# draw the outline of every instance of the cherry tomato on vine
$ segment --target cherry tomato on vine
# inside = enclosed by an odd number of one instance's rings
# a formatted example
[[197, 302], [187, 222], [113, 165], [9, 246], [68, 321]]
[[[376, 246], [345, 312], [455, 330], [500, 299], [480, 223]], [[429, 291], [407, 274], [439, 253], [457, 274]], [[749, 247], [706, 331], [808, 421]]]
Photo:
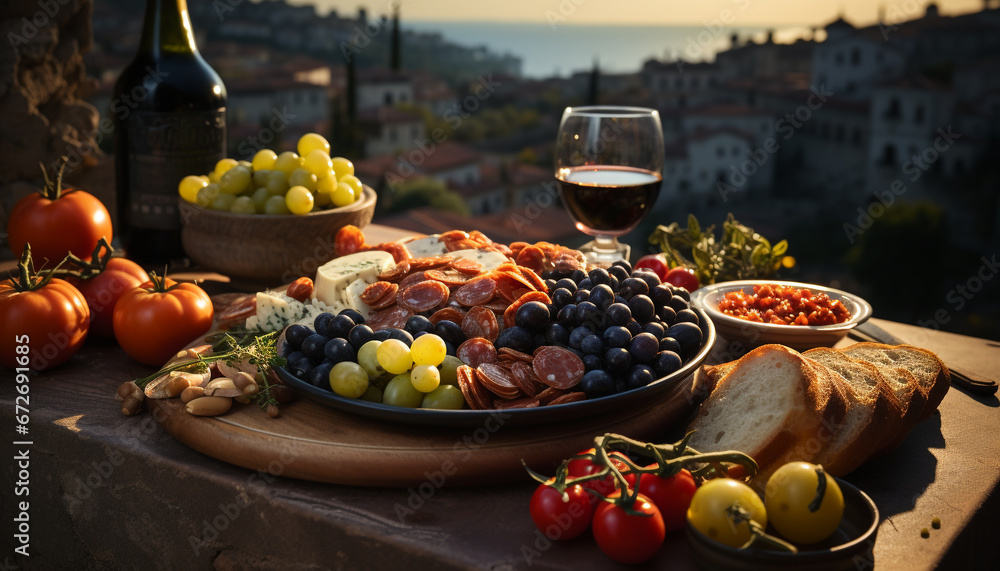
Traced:
[[62, 190], [61, 186], [62, 168], [55, 181], [50, 181], [48, 175], [44, 170], [46, 184], [44, 188], [23, 198], [15, 204], [8, 217], [8, 242], [14, 254], [20, 254], [26, 243], [30, 243], [36, 266], [51, 269], [71, 253], [84, 260], [89, 260], [100, 238], [112, 239], [112, 226], [109, 212], [100, 200], [85, 191], [73, 189]]
[[[578, 458], [569, 462], [567, 466], [568, 478], [577, 478], [599, 473], [604, 467], [587, 458]], [[588, 488], [604, 496], [608, 496], [617, 489], [614, 475], [609, 473], [605, 478], [586, 481], [581, 483], [583, 487]], [[626, 456], [620, 452], [615, 451], [608, 453], [611, 460], [620, 471], [624, 472], [629, 468], [622, 460]], [[626, 479], [632, 486], [635, 478], [634, 474], [626, 474]], [[592, 454], [596, 452], [594, 448], [577, 453], [577, 455]]]
[[66, 361], [81, 348], [89, 331], [90, 313], [84, 296], [67, 281], [57, 278], [49, 278], [35, 274], [31, 267], [30, 254], [26, 248], [19, 266], [19, 279], [12, 278], [0, 283], [0, 323], [3, 327], [3, 334], [0, 338], [0, 364], [11, 368], [22, 367], [38, 371], [54, 367]]
[[693, 270], [685, 267], [676, 267], [669, 271], [663, 281], [685, 289], [692, 293], [701, 286], [698, 278], [695, 274]]
[[659, 277], [661, 281], [665, 281], [669, 268], [664, 254], [651, 254], [639, 258], [634, 265], [634, 269], [647, 269], [653, 271]]
[[693, 527], [711, 539], [732, 547], [740, 547], [751, 539], [750, 525], [744, 521], [733, 522], [728, 512], [735, 505], [747, 511], [751, 519], [766, 529], [768, 518], [764, 503], [752, 488], [742, 482], [727, 478], [718, 478], [707, 481], [699, 487], [692, 498], [686, 517]]
[[148, 365], [161, 365], [194, 339], [208, 331], [213, 321], [213, 307], [209, 296], [197, 285], [189, 283], [178, 283], [171, 279], [152, 276], [151, 280], [124, 293], [116, 303], [113, 314], [113, 329], [118, 343], [130, 357]]
[[139, 286], [149, 279], [147, 273], [136, 263], [124, 258], [110, 258], [101, 272], [90, 278], [83, 280], [70, 280], [83, 294], [90, 309], [91, 317], [90, 334], [108, 337], [114, 337], [113, 314], [116, 303], [126, 292]]
[[[639, 493], [632, 508], [643, 515], [628, 514], [622, 506], [609, 502], [602, 501], [595, 511], [592, 525], [594, 538], [602, 551], [611, 558], [624, 564], [635, 564], [643, 562], [653, 557], [660, 548], [665, 538], [666, 532], [663, 521], [657, 506], [648, 498]], [[621, 493], [617, 491], [610, 496], [616, 499]]]
[[530, 515], [537, 528], [551, 540], [565, 540], [574, 538], [582, 534], [589, 526], [594, 513], [590, 494], [580, 485], [574, 485], [566, 488], [567, 501], [563, 501], [563, 495], [550, 485], [553, 480], [538, 486], [532, 496], [529, 505]]
[[[804, 462], [792, 462], [782, 466], [772, 474], [767, 483], [764, 496], [764, 502], [770, 522], [781, 535], [792, 542], [807, 544], [819, 542], [833, 534], [839, 526], [843, 515], [844, 503], [842, 492], [835, 480], [816, 465]], [[815, 510], [810, 509], [819, 492], [819, 473], [825, 477], [825, 483], [822, 492], [822, 498]]]
[[[647, 497], [656, 505], [660, 512], [667, 531], [676, 531], [681, 529], [685, 526], [687, 511], [697, 487], [694, 478], [688, 470], [683, 469], [673, 476], [664, 478], [652, 473], [638, 474], [638, 489], [641, 494]], [[655, 468], [657, 464], [653, 464], [645, 468]]]

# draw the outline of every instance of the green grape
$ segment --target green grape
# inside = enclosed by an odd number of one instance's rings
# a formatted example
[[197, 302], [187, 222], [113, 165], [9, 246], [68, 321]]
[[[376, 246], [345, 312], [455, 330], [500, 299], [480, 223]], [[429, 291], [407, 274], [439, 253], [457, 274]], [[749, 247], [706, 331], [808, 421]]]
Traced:
[[457, 385], [457, 371], [458, 367], [464, 364], [459, 358], [453, 355], [445, 355], [443, 362], [439, 365], [441, 380], [441, 384], [453, 385]]
[[215, 199], [220, 195], [219, 185], [215, 183], [210, 183], [198, 190], [196, 201], [198, 205], [204, 208], [210, 208]]
[[414, 364], [419, 365], [426, 365], [437, 366], [441, 364], [447, 353], [447, 348], [443, 339], [436, 334], [430, 333], [419, 337], [412, 342], [410, 349]]
[[317, 192], [313, 194], [315, 203], [313, 209], [321, 209], [326, 207], [332, 204], [332, 200], [330, 195]]
[[214, 171], [213, 171], [217, 179], [217, 180], [226, 172], [239, 164], [235, 159], [227, 158], [223, 158], [217, 162]]
[[243, 193], [249, 187], [252, 177], [250, 169], [242, 165], [237, 165], [230, 169], [222, 175], [219, 182], [220, 190], [226, 194], [237, 195]]
[[264, 185], [271, 196], [281, 196], [283, 197], [290, 187], [285, 172], [274, 170], [268, 172], [267, 179]]
[[211, 209], [221, 211], [230, 211], [232, 206], [236, 199], [234, 195], [220, 193], [215, 197], [210, 206]]
[[358, 398], [364, 395], [369, 385], [367, 373], [357, 363], [350, 361], [343, 361], [334, 365], [329, 374], [329, 382], [332, 389], [336, 394], [349, 398]]
[[421, 408], [459, 410], [465, 407], [466, 403], [464, 396], [460, 389], [454, 385], [446, 384], [442, 384], [429, 393], [425, 394], [421, 404]]
[[410, 378], [414, 388], [423, 393], [427, 393], [437, 388], [440, 384], [440, 371], [433, 365], [415, 365], [411, 371]]
[[244, 160], [239, 160], [238, 163], [239, 166], [242, 166], [252, 170], [252, 164], [250, 161]]
[[346, 183], [354, 190], [355, 196], [360, 196], [363, 191], [363, 185], [361, 181], [356, 176], [352, 175], [348, 175], [337, 179], [339, 182]]
[[406, 344], [397, 339], [386, 339], [378, 348], [376, 353], [379, 363], [383, 369], [392, 374], [398, 375], [409, 371], [413, 364], [410, 349]]
[[277, 158], [277, 154], [273, 151], [269, 149], [260, 149], [254, 156], [251, 162], [252, 167], [255, 171], [270, 170], [274, 168], [274, 164]]
[[346, 206], [354, 202], [356, 198], [352, 187], [346, 183], [340, 182], [337, 187], [333, 192], [331, 197], [334, 205], [338, 207]]
[[252, 182], [255, 187], [262, 187], [266, 186], [270, 172], [273, 172], [270, 170], [265, 169], [261, 170], [254, 170], [252, 176]]
[[382, 403], [383, 399], [383, 390], [378, 387], [373, 385], [369, 385], [365, 392], [361, 397], [361, 400], [363, 400], [375, 403]]
[[264, 213], [270, 215], [286, 215], [291, 213], [286, 204], [285, 197], [283, 196], [270, 196], [265, 203]]
[[198, 192], [207, 185], [209, 181], [200, 176], [189, 175], [183, 178], [179, 184], [178, 188], [180, 196], [187, 202], [192, 203], [197, 203]]
[[240, 196], [235, 198], [230, 208], [230, 212], [240, 214], [256, 214], [256, 207], [253, 199], [248, 196]]
[[317, 181], [317, 177], [305, 168], [297, 168], [289, 175], [288, 180], [290, 186], [302, 186], [313, 192], [316, 190]]
[[366, 372], [370, 380], [374, 380], [384, 374], [385, 370], [379, 363], [377, 356], [377, 350], [382, 342], [377, 340], [372, 340], [367, 342], [358, 350], [357, 357], [358, 362]]
[[338, 182], [335, 175], [331, 172], [329, 175], [318, 179], [317, 183], [316, 192], [322, 194], [332, 195], [338, 186]]
[[424, 398], [424, 394], [414, 388], [411, 382], [409, 373], [405, 373], [393, 377], [386, 386], [383, 392], [383, 403], [388, 405], [411, 408], [416, 408], [420, 406]]
[[312, 150], [321, 150], [328, 155], [331, 148], [329, 143], [325, 137], [316, 133], [308, 133], [299, 138], [297, 145], [297, 149], [300, 156], [307, 156]]
[[354, 166], [351, 161], [343, 157], [336, 157], [331, 159], [333, 169], [337, 178], [339, 179], [345, 176], [354, 174]]
[[287, 151], [279, 154], [275, 162], [274, 169], [283, 172], [286, 176], [290, 176], [293, 171], [301, 166], [301, 159], [299, 155], [291, 151]]
[[265, 209], [266, 203], [270, 195], [265, 187], [259, 187], [252, 193], [251, 197], [255, 207], [256, 212], [261, 214], [265, 213]]
[[332, 161], [327, 152], [320, 149], [314, 149], [303, 156], [304, 167], [317, 177], [318, 179], [326, 177], [333, 173], [333, 168]]
[[303, 186], [293, 186], [286, 194], [285, 199], [286, 205], [291, 213], [298, 215], [304, 215], [311, 211], [314, 205], [314, 198], [311, 192]]

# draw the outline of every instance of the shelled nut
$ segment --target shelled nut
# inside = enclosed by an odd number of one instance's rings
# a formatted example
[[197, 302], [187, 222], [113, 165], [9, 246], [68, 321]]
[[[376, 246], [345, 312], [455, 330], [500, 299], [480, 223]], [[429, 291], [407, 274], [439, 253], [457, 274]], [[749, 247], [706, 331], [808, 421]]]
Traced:
[[220, 415], [230, 410], [232, 403], [232, 398], [213, 396], [204, 396], [190, 401], [186, 405], [186, 411], [190, 414], [200, 416], [215, 416]]
[[237, 389], [241, 390], [245, 396], [250, 396], [256, 395], [259, 391], [259, 387], [253, 376], [245, 372], [239, 371], [232, 378], [233, 383]]
[[185, 388], [180, 395], [180, 398], [183, 403], [187, 403], [197, 398], [205, 396], [205, 392], [203, 387], [197, 386], [190, 386]]
[[237, 388], [231, 379], [222, 377], [209, 382], [205, 387], [205, 396], [228, 397], [238, 397], [244, 395], [243, 391]]

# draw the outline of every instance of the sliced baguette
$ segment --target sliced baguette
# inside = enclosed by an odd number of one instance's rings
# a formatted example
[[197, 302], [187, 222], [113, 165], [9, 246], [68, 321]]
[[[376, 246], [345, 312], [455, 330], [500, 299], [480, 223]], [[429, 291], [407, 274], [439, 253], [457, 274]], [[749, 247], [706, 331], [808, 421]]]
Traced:
[[845, 419], [837, 429], [831, 442], [817, 454], [816, 461], [824, 466], [828, 472], [836, 476], [842, 476], [854, 470], [877, 450], [881, 450], [895, 439], [902, 428], [902, 408], [890, 386], [878, 369], [870, 363], [854, 360], [841, 351], [825, 348], [808, 350], [803, 355], [830, 369], [835, 379], [844, 385], [852, 401]]
[[688, 430], [695, 430], [689, 445], [702, 452], [740, 450], [754, 458], [760, 469], [757, 481], [766, 482], [766, 475], [787, 461], [808, 458], [823, 446], [822, 435], [829, 430], [823, 426], [836, 426], [843, 420], [847, 407], [845, 392], [832, 379], [830, 374], [789, 348], [779, 345], [763, 345], [743, 356], [718, 382]]
[[920, 392], [924, 395], [926, 400], [916, 418], [917, 423], [933, 414], [950, 387], [950, 374], [943, 362], [933, 353], [924, 349], [907, 345], [894, 346], [874, 343], [859, 343], [848, 348], [847, 352], [854, 359], [875, 363], [887, 367], [902, 368], [910, 372], [918, 383]]

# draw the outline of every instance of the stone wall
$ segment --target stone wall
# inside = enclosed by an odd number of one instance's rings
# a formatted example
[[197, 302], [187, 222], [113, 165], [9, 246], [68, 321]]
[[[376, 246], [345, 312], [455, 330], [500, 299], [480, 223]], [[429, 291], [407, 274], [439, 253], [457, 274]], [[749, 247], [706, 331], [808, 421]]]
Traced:
[[70, 182], [78, 179], [102, 157], [94, 139], [99, 115], [96, 109], [81, 99], [86, 92], [94, 88], [93, 80], [86, 77], [82, 54], [91, 47], [93, 0], [6, 0], [0, 4], [0, 115], [3, 125], [0, 130], [0, 232], [6, 229], [6, 215], [16, 200], [39, 185], [41, 181], [39, 162], [50, 166], [66, 154], [74, 167], [67, 177]]

